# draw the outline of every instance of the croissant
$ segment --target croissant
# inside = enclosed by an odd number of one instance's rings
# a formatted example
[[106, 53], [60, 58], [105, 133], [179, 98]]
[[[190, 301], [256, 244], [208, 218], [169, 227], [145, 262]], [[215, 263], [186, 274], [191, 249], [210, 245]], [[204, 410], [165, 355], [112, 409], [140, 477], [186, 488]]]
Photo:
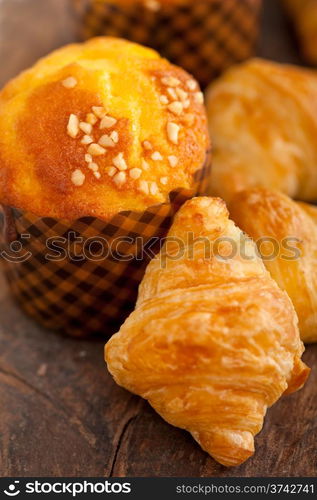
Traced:
[[317, 207], [304, 203], [297, 203], [284, 194], [261, 188], [254, 188], [237, 194], [230, 205], [230, 214], [235, 222], [258, 243], [258, 247], [267, 268], [279, 286], [287, 292], [293, 303], [299, 319], [299, 326], [301, 337], [304, 342], [317, 342]]
[[217, 82], [210, 86], [207, 92], [207, 106], [210, 132], [214, 148], [213, 165], [209, 194], [222, 197], [228, 203], [235, 192], [258, 186], [279, 190], [293, 198], [303, 201], [317, 200], [317, 73], [302, 68], [256, 59], [228, 70]]
[[[109, 370], [118, 384], [148, 400], [154, 409], [168, 422], [189, 431], [202, 448], [223, 465], [232, 466], [240, 464], [254, 453], [254, 436], [261, 430], [267, 407], [271, 405], [286, 391], [292, 392], [302, 386], [310, 371], [300, 358], [304, 348], [299, 336], [295, 311], [286, 293], [280, 290], [257, 255], [255, 243], [245, 237], [229, 218], [225, 204], [222, 200], [205, 197], [198, 197], [187, 202], [178, 212], [163, 249], [150, 263], [140, 287], [136, 309], [106, 345], [105, 356]], [[249, 259], [243, 259], [239, 251], [242, 240]], [[238, 250], [233, 256], [232, 247]]]

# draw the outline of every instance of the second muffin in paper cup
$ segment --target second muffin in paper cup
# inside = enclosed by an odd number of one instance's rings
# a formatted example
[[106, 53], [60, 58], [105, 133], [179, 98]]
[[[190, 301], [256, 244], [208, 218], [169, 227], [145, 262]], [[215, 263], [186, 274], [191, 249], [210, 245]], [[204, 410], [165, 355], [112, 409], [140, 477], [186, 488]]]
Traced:
[[1, 250], [2, 262], [12, 293], [26, 312], [48, 328], [59, 329], [71, 335], [111, 334], [133, 309], [138, 286], [148, 262], [160, 245], [170, 226], [174, 214], [188, 198], [204, 192], [210, 169], [210, 147], [202, 94], [197, 83], [189, 74], [160, 57], [155, 51], [120, 39], [98, 38], [83, 44], [70, 45], [53, 53], [10, 82], [0, 94], [0, 199], [2, 206], [1, 223], [2, 227]]
[[80, 35], [84, 38], [101, 35], [119, 36], [152, 47], [169, 60], [184, 68], [195, 76], [202, 85], [206, 86], [211, 80], [229, 66], [237, 62], [243, 61], [253, 55], [259, 29], [259, 22], [262, 0], [73, 0], [78, 17]]

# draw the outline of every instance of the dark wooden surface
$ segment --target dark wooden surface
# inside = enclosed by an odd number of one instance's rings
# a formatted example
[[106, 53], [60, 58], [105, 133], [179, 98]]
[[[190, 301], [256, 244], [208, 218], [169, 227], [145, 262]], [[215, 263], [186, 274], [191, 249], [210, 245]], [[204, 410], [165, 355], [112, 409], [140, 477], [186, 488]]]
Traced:
[[[41, 329], [23, 314], [12, 301], [0, 275], [0, 476], [191, 476], [317, 476], [317, 409], [316, 405], [317, 381], [317, 345], [308, 347], [303, 359], [313, 368], [310, 380], [302, 391], [284, 398], [268, 411], [264, 429], [256, 439], [256, 453], [245, 465], [232, 469], [227, 469], [217, 464], [200, 449], [189, 434], [167, 424], [142, 400], [117, 387], [107, 372], [103, 359], [103, 342], [70, 339]], [[258, 53], [272, 59], [295, 62], [299, 61], [294, 43], [276, 0], [264, 0], [265, 10], [263, 19], [264, 29]], [[17, 56], [2, 69], [3, 81], [24, 65], [23, 59]], [[46, 49], [57, 44], [58, 38], [50, 36]], [[55, 8], [64, 8], [62, 0], [54, 0]], [[35, 1], [48, 5], [51, 0]], [[45, 35], [44, 25], [39, 34]]]

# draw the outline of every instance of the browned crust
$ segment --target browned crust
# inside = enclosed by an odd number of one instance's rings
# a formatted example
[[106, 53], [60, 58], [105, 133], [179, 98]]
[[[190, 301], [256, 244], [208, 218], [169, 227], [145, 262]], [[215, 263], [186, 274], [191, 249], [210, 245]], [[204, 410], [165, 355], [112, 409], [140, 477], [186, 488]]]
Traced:
[[[203, 166], [209, 143], [204, 105], [195, 98], [199, 91], [198, 83], [194, 92], [189, 95], [189, 106], [181, 116], [177, 116], [160, 103], [160, 98], [168, 87], [161, 82], [164, 77], [173, 77], [178, 79], [183, 90], [192, 76], [162, 59], [153, 51], [125, 41], [116, 39], [101, 38], [89, 41], [85, 44], [68, 46], [56, 52], [10, 83], [0, 95], [0, 202], [42, 216], [71, 219], [89, 215], [107, 219], [119, 211], [126, 210], [143, 211], [149, 206], [168, 201], [170, 191], [177, 188], [193, 188], [193, 174]], [[111, 84], [111, 102], [109, 114], [117, 120], [115, 129], [121, 139], [102, 156], [92, 159], [98, 163], [101, 178], [97, 179], [88, 168], [84, 160], [88, 147], [81, 144], [82, 132], [74, 139], [67, 134], [67, 126], [70, 114], [75, 114], [81, 122], [95, 105], [107, 107], [107, 98], [100, 83], [109, 73], [113, 72]], [[116, 185], [106, 171], [119, 153], [123, 154], [129, 168], [124, 185]], [[149, 168], [141, 174], [150, 187], [154, 182], [158, 187], [158, 192], [140, 192], [139, 181], [130, 177], [129, 173], [132, 168], [142, 168], [142, 160], [149, 162]], [[176, 146], [169, 141], [166, 129], [169, 120], [180, 125], [179, 142]], [[85, 183], [79, 187], [72, 182], [72, 171], [79, 169], [85, 173]], [[98, 122], [93, 128], [93, 138], [96, 143], [108, 130], [100, 130]], [[71, 75], [78, 82], [74, 88], [65, 88], [62, 81]], [[118, 55], [125, 50], [132, 63], [117, 61]], [[145, 139], [150, 141], [154, 148], [150, 152], [141, 145]], [[163, 161], [153, 161], [150, 156], [156, 151], [161, 153]], [[168, 160], [169, 156], [177, 156], [178, 165], [172, 168]], [[132, 79], [141, 88], [133, 89], [131, 85]], [[101, 58], [105, 58], [107, 70], [103, 70]], [[65, 64], [65, 58], [72, 59], [71, 64]], [[167, 179], [166, 185], [161, 183], [162, 178]], [[54, 64], [54, 72], [49, 66]]]

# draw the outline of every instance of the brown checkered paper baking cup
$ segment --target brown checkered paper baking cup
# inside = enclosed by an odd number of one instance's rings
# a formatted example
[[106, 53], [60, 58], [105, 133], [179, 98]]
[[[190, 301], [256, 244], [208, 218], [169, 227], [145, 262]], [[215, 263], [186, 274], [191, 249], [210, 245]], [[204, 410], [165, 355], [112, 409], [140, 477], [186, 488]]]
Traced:
[[212, 79], [232, 64], [245, 60], [253, 55], [259, 28], [260, 11], [262, 0], [129, 0], [73, 0], [79, 14], [80, 30], [80, 37], [86, 39], [94, 36], [103, 35], [120, 37], [152, 47], [169, 60], [192, 73], [202, 86], [206, 86]]
[[[149, 207], [144, 213], [130, 211], [120, 212], [107, 222], [93, 217], [83, 217], [70, 223], [66, 221], [45, 217], [41, 218], [11, 207], [2, 207], [2, 215], [0, 219], [1, 233], [0, 247], [2, 264], [11, 292], [27, 314], [49, 329], [58, 329], [72, 336], [84, 336], [97, 334], [108, 335], [115, 332], [134, 307], [139, 284], [149, 261], [158, 250], [171, 225], [173, 217], [182, 204], [189, 198], [206, 192], [210, 169], [210, 152], [207, 151], [205, 165], [195, 174], [193, 190], [178, 189], [170, 192], [170, 202]], [[85, 246], [86, 252], [82, 251]]]

